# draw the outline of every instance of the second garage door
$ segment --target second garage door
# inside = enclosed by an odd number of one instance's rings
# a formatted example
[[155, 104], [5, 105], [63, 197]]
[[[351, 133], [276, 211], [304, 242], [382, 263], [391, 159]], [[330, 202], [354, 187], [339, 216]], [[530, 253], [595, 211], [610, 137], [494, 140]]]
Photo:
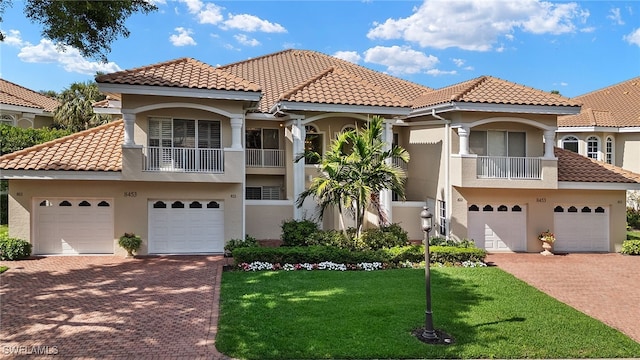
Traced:
[[224, 212], [222, 202], [210, 200], [155, 200], [148, 203], [149, 214], [149, 253], [158, 254], [218, 253], [222, 253], [224, 249]]
[[559, 205], [554, 208], [554, 226], [556, 241], [554, 244], [554, 251], [559, 252], [609, 252], [609, 208], [605, 206], [583, 206], [573, 205], [563, 206]]

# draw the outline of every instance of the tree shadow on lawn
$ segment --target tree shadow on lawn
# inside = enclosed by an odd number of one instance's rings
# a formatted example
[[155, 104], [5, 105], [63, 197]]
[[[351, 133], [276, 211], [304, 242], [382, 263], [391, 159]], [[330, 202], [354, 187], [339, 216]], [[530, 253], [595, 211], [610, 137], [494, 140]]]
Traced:
[[172, 256], [152, 258], [126, 259], [110, 256], [89, 257], [52, 257], [6, 263], [11, 269], [0, 276], [0, 293], [2, 300], [0, 311], [2, 322], [0, 333], [4, 346], [43, 346], [56, 347], [59, 355], [68, 357], [143, 356], [159, 355], [204, 356], [216, 353], [210, 328], [217, 266], [222, 257], [210, 256]]

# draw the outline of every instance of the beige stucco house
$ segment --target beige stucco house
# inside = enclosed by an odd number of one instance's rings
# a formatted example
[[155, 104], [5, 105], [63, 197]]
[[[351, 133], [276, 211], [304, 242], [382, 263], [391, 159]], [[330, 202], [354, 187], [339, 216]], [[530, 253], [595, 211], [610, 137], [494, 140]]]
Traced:
[[53, 122], [53, 112], [60, 104], [57, 100], [43, 95], [39, 93], [8, 81], [0, 78], [0, 124], [6, 124], [23, 128], [38, 128], [51, 126]]
[[[30, 240], [37, 254], [124, 253], [115, 243], [124, 232], [134, 232], [143, 238], [142, 254], [221, 253], [226, 241], [250, 235], [259, 239], [278, 239], [282, 220], [314, 218], [316, 211], [313, 200], [298, 208], [294, 201], [318, 172], [317, 165], [293, 160], [308, 148], [322, 153], [339, 132], [365, 124], [374, 114], [385, 117], [384, 142], [404, 146], [411, 155], [411, 161], [404, 165], [407, 172], [406, 201], [398, 201], [390, 191], [381, 193], [381, 203], [389, 218], [406, 229], [411, 239], [422, 239], [419, 212], [426, 203], [433, 211], [437, 225], [434, 234], [456, 238], [469, 238], [488, 251], [540, 252], [537, 234], [548, 229], [557, 233], [557, 251], [617, 251], [625, 236], [625, 190], [640, 188], [640, 175], [553, 146], [559, 116], [579, 114], [579, 102], [488, 76], [436, 90], [313, 51], [288, 50], [216, 68], [188, 57], [97, 77], [100, 90], [118, 101], [100, 106], [121, 114], [123, 119], [0, 158], [1, 177], [10, 180], [10, 235]], [[338, 227], [336, 215], [329, 214], [319, 223], [326, 229]]]

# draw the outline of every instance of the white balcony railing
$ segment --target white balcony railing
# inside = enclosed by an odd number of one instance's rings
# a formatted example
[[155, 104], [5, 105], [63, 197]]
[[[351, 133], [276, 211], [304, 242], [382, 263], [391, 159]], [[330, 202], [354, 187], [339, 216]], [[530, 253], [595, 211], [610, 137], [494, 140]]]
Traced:
[[220, 173], [224, 173], [224, 151], [221, 149], [206, 149], [184, 148], [158, 147], [145, 147], [144, 152], [145, 158], [144, 171], [180, 172]]
[[408, 163], [406, 163], [403, 161], [398, 157], [393, 157], [392, 160], [392, 164], [400, 168], [405, 171], [409, 170], [408, 169]]
[[274, 149], [246, 149], [246, 167], [284, 167], [284, 150]]
[[477, 174], [478, 178], [507, 179], [517, 179], [536, 180], [541, 179], [541, 174], [542, 170], [540, 158], [526, 157], [506, 157], [484, 156], [477, 156]]

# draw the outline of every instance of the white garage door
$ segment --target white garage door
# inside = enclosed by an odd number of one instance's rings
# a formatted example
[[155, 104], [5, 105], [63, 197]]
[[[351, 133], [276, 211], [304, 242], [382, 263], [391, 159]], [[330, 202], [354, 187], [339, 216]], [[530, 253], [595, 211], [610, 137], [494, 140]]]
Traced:
[[583, 206], [571, 205], [569, 206], [556, 206], [554, 210], [554, 227], [556, 238], [554, 245], [554, 252], [609, 252], [609, 208], [605, 206]]
[[526, 251], [526, 207], [518, 205], [480, 205], [472, 204], [468, 210], [468, 235], [469, 239], [473, 239], [478, 247], [490, 251], [498, 252], [503, 251]]
[[206, 200], [155, 200], [149, 202], [149, 253], [160, 254], [212, 253], [222, 253], [224, 249], [224, 210], [221, 202]]
[[34, 254], [114, 254], [113, 199], [50, 198], [48, 199], [34, 199], [34, 206], [35, 234], [34, 245]]

